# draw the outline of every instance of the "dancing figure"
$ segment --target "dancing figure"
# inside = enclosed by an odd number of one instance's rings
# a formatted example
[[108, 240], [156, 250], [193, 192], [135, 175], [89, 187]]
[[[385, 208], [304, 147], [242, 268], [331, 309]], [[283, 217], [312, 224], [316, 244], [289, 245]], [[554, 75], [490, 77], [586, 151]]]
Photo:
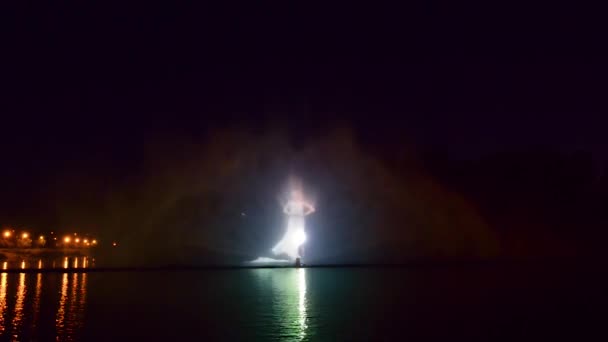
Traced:
[[301, 257], [301, 245], [306, 241], [305, 226], [305, 217], [315, 211], [315, 208], [304, 200], [302, 193], [299, 191], [292, 191], [290, 198], [284, 206], [283, 210], [287, 217], [287, 227], [282, 239], [272, 248], [272, 252], [276, 255], [286, 254], [291, 260], [296, 260]]

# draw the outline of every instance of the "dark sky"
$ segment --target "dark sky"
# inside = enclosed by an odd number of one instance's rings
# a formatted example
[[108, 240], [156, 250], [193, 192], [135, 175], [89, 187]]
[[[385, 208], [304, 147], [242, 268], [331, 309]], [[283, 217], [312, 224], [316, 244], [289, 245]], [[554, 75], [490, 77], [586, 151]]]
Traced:
[[[380, 159], [400, 154], [404, 150], [444, 149], [455, 159], [473, 159], [499, 151], [518, 150], [541, 145], [562, 151], [587, 150], [599, 165], [605, 161], [607, 144], [605, 95], [607, 70], [599, 15], [557, 2], [537, 7], [424, 3], [392, 8], [291, 4], [234, 4], [223, 7], [148, 2], [137, 5], [50, 4], [15, 8], [1, 25], [7, 36], [3, 43], [1, 150], [2, 219], [11, 224], [64, 224], [65, 212], [49, 203], [91, 201], [86, 212], [95, 212], [102, 192], [135, 192], [133, 184], [152, 172], [145, 163], [154, 144], [206, 145], [216, 131], [243, 131], [255, 141], [280, 132], [294, 150], [306, 149], [335, 129], [351, 129], [360, 149]], [[78, 210], [75, 215], [90, 216]]]
[[10, 121], [33, 137], [48, 136], [50, 127], [86, 140], [110, 133], [123, 137], [155, 130], [197, 133], [212, 120], [221, 123], [241, 122], [252, 125], [288, 115], [307, 131], [332, 117], [345, 118], [367, 134], [405, 132], [425, 143], [456, 144], [466, 153], [480, 144], [494, 146], [545, 142], [551, 145], [597, 147], [602, 141], [603, 95], [606, 72], [602, 45], [598, 40], [600, 26], [593, 18], [579, 15], [574, 8], [556, 3], [549, 6], [520, 8], [431, 4], [398, 8], [376, 8], [308, 7], [296, 5], [244, 6], [221, 8], [159, 4], [136, 6], [53, 5], [48, 7], [22, 8], [4, 25], [10, 34], [4, 50], [8, 53], [6, 84], [14, 104], [6, 112], [15, 115]]

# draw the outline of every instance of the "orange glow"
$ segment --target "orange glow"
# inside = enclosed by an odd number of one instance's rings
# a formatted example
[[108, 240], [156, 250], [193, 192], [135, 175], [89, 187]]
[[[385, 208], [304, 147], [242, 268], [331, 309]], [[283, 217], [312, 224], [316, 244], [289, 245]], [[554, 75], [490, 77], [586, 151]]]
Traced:
[[88, 239], [84, 239], [83, 242], [86, 244], [88, 244]]
[[78, 239], [77, 237], [75, 240], [76, 243], [79, 243], [80, 241], [79, 237]]
[[34, 327], [38, 327], [38, 325], [37, 325], [40, 313], [40, 302], [42, 283], [42, 275], [43, 274], [39, 273], [37, 275], [33, 307], [34, 307], [32, 321], [31, 326]]
[[40, 240], [44, 240], [44, 236], [41, 235], [39, 238]]
[[64, 266], [63, 264], [64, 268], [65, 268], [67, 269], [69, 264], [68, 263], [68, 257], [65, 257], [64, 260]]
[[42, 260], [39, 260], [38, 264], [38, 268], [41, 269], [42, 267]]
[[97, 244], [97, 240], [92, 240], [92, 244], [95, 245]]
[[4, 231], [3, 235], [6, 239], [7, 238], [11, 236], [11, 232], [7, 230], [5, 231]]
[[3, 263], [3, 269], [6, 270], [8, 265], [6, 261]]
[[21, 269], [25, 269], [25, 265], [26, 265], [24, 260], [23, 262], [22, 260], [21, 265]]
[[[65, 333], [66, 307], [68, 295], [68, 284], [69, 282], [68, 277], [68, 273], [63, 273], [61, 285], [59, 305], [55, 320], [56, 324], [57, 334], [63, 336]], [[56, 340], [60, 340], [59, 336]]]
[[6, 272], [2, 272], [2, 275], [0, 275], [0, 331], [5, 332], [11, 328], [5, 323], [9, 323], [8, 318], [5, 321], [4, 316], [8, 310], [8, 302], [6, 296], [7, 289], [8, 285], [7, 276], [8, 275]]
[[116, 247], [117, 245], [116, 241], [115, 243], [114, 241], [112, 244], [113, 247]]
[[8, 318], [5, 322], [5, 314], [8, 308], [7, 297], [7, 284], [8, 286], [7, 277], [7, 273], [3, 272], [0, 276], [0, 331], [5, 332], [9, 327], [4, 322], [8, 323]]
[[64, 242], [66, 243], [70, 243], [71, 239], [69, 236], [67, 236], [64, 238]]
[[26, 232], [24, 232], [23, 234], [22, 232], [22, 237], [23, 239], [27, 239], [29, 236], [30, 235]]
[[25, 273], [19, 273], [19, 279], [16, 296], [16, 300], [14, 310], [12, 322], [12, 331], [20, 331], [20, 327], [24, 322], [24, 313], [25, 315], [24, 305], [26, 294], [26, 283], [25, 279], [26, 277]]

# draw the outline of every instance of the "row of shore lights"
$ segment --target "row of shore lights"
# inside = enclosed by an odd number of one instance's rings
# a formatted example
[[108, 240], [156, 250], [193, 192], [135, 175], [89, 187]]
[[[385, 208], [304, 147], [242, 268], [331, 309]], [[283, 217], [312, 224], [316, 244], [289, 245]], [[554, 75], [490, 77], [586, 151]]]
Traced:
[[[89, 267], [89, 262], [87, 257], [82, 257], [82, 263], [80, 267], [81, 268], [85, 268]], [[69, 261], [68, 257], [65, 257], [63, 261], [63, 268], [69, 268]], [[78, 257], [75, 257], [73, 263], [73, 268], [79, 268], [79, 266]], [[2, 264], [2, 269], [7, 271], [8, 267], [8, 263], [9, 262], [5, 261]], [[42, 260], [39, 260], [37, 264], [37, 269], [41, 269], [43, 268], [43, 264]], [[25, 269], [26, 267], [26, 262], [24, 259], [20, 264], [20, 269]], [[51, 268], [55, 268], [55, 262], [54, 261]], [[32, 264], [31, 267], [33, 268]]]
[[97, 240], [93, 239], [94, 240], [90, 240], [86, 238], [83, 238], [82, 240], [78, 237], [74, 237], [73, 240], [71, 236], [65, 236], [63, 239], [63, 243], [65, 244], [69, 244], [73, 242], [75, 244], [79, 244], [81, 241], [84, 245], [88, 246], [93, 245], [93, 246], [97, 244]]
[[[63, 238], [63, 243], [65, 244], [69, 244], [73, 241], [75, 243], [73, 244], [78, 244], [82, 241], [84, 245], [89, 246], [93, 245], [93, 246], [97, 245], [97, 240], [95, 239], [90, 240], [86, 238], [81, 239], [76, 235], [78, 234], [74, 233], [74, 237], [72, 240], [72, 237], [68, 235]], [[6, 238], [10, 238], [12, 235], [14, 231], [6, 230], [3, 233], [3, 237]], [[22, 239], [27, 239], [30, 237], [28, 232], [24, 232], [20, 235]], [[45, 237], [43, 235], [39, 235], [39, 240], [44, 241]], [[56, 236], [52, 239], [57, 240]], [[50, 233], [53, 234], [53, 232]]]

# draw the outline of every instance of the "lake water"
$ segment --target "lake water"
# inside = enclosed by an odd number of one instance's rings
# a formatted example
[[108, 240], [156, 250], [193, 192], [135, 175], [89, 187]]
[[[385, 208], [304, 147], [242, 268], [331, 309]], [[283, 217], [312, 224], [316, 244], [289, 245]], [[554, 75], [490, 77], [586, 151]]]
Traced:
[[544, 340], [557, 339], [589, 340], [608, 326], [606, 291], [598, 271], [581, 271], [571, 267], [567, 270], [557, 267], [481, 267], [383, 268], [234, 269], [222, 270], [65, 273], [0, 273], [0, 334], [2, 340], [199, 340], [279, 341], [422, 340]]

